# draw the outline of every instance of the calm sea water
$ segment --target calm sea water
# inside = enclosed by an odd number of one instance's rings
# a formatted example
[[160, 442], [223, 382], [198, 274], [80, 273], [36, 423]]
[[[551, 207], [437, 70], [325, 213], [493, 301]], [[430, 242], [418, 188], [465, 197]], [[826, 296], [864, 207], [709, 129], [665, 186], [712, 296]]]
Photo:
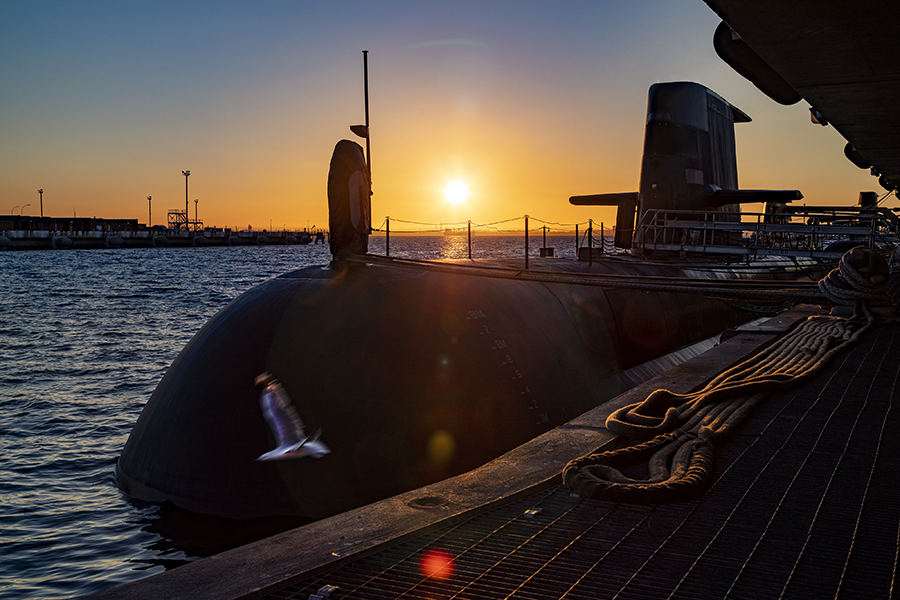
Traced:
[[[326, 245], [305, 246], [0, 252], [0, 545], [0, 598], [75, 598], [171, 568], [283, 530], [289, 523], [273, 522], [243, 527], [129, 499], [113, 485], [114, 465], [141, 410], [178, 352], [209, 318], [244, 291], [268, 279], [305, 266], [325, 264], [331, 259]], [[464, 258], [468, 255], [467, 236], [391, 236], [391, 255], [409, 258]], [[472, 257], [522, 256], [525, 248], [522, 237], [475, 237]], [[574, 237], [547, 237], [559, 256], [574, 257]], [[384, 238], [370, 240], [370, 253], [384, 254]], [[529, 254], [537, 256], [541, 237], [533, 236]]]

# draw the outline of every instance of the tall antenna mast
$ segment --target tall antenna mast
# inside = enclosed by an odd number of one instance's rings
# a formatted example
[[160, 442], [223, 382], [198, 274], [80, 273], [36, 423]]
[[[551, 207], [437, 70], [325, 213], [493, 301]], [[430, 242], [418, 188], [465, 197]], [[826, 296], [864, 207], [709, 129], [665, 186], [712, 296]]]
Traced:
[[364, 88], [365, 110], [366, 144], [366, 158], [370, 187], [371, 189], [371, 166], [369, 124], [370, 126], [369, 115], [369, 105], [368, 82], [368, 75], [367, 58], [368, 50], [363, 50], [364, 66]]
[[366, 140], [366, 154], [365, 158], [371, 194], [371, 158], [370, 154], [369, 115], [368, 75], [367, 56], [369, 50], [363, 50], [364, 66], [364, 88], [365, 110], [365, 125], [352, 125], [350, 128], [353, 133]]

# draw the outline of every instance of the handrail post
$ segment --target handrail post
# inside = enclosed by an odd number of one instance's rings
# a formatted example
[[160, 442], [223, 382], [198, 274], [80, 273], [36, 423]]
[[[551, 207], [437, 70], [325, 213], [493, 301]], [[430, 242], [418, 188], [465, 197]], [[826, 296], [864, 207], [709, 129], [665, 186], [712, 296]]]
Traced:
[[874, 217], [870, 215], [871, 231], [869, 239], [869, 243], [868, 248], [874, 250], [875, 243], [876, 227], [876, 221]]
[[469, 220], [468, 223], [468, 256], [469, 260], [472, 260], [471, 234], [471, 220]]
[[529, 249], [529, 236], [528, 227], [529, 219], [528, 215], [525, 215], [525, 269], [527, 270], [529, 267], [529, 255], [528, 257]]
[[390, 255], [390, 218], [386, 216], [386, 242], [385, 246], [386, 252], [386, 256], [389, 257]]
[[649, 212], [648, 210], [638, 221], [637, 229], [639, 230], [640, 234], [640, 244], [639, 251], [641, 256], [643, 257], [645, 250], [645, 227], [644, 222]]
[[757, 220], [756, 233], [753, 247], [755, 256], [756, 251], [759, 247], [761, 233], [761, 229], [760, 224], [761, 218], [760, 214], [757, 214]]
[[577, 222], [575, 225], [575, 240], [576, 260], [578, 259], [579, 249], [580, 240], [579, 235], [579, 228]]
[[605, 223], [601, 222], [601, 238], [600, 255], [603, 256], [604, 254], [605, 246], [604, 229], [604, 224]]
[[592, 250], [593, 246], [592, 241], [592, 219], [589, 219], [588, 236], [589, 261], [589, 266], [592, 266], [593, 251]]

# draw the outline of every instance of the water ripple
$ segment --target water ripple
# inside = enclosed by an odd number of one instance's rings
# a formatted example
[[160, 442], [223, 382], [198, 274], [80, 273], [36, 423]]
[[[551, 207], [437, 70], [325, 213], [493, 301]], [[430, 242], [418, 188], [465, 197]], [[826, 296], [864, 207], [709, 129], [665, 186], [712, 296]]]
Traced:
[[149, 525], [158, 517], [158, 506], [136, 505], [120, 494], [113, 481], [114, 465], [136, 419], [162, 375], [193, 334], [222, 307], [261, 280], [304, 266], [328, 262], [329, 257], [323, 245], [257, 249], [245, 248], [40, 252], [0, 252], [0, 270], [4, 275], [4, 291], [0, 298], [0, 411], [0, 524], [0, 594], [5, 598], [63, 598], [80, 596], [182, 564], [203, 554], [177, 547], [177, 530], [158, 531]]
[[[0, 595], [8, 599], [77, 597], [146, 576], [298, 524], [281, 520], [247, 523], [194, 516], [169, 505], [155, 506], [125, 498], [113, 484], [114, 465], [147, 399], [180, 350], [210, 317], [253, 285], [300, 267], [329, 262], [327, 246], [308, 246], [16, 252], [0, 252], [4, 286], [0, 299], [0, 563]], [[465, 237], [392, 238], [392, 254], [409, 258], [465, 258]], [[481, 238], [474, 256], [516, 255], [522, 242], [511, 238]], [[371, 252], [383, 253], [383, 239], [372, 239]], [[218, 539], [209, 538], [208, 531], [220, 531]]]

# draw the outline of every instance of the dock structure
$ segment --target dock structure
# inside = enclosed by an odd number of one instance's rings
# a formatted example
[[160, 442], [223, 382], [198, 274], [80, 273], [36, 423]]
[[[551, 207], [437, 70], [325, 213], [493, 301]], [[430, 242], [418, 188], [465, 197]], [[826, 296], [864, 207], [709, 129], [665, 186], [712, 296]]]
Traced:
[[155, 226], [151, 228], [139, 223], [136, 219], [111, 219], [91, 217], [79, 217], [67, 218], [0, 215], [0, 250], [91, 249], [103, 249], [155, 247], [185, 247], [308, 244], [314, 242], [324, 242], [326, 232], [311, 233], [305, 230], [256, 231], [214, 227], [201, 227], [202, 223], [196, 220], [187, 222], [194, 228], [183, 227], [177, 224], [172, 227]]
[[305, 232], [274, 232], [226, 231], [206, 232], [168, 231], [156, 232], [143, 231], [131, 232], [78, 231], [57, 233], [45, 231], [12, 231], [0, 232], [0, 250], [118, 249], [116, 248], [190, 247], [260, 245], [309, 244], [312, 238]]
[[[746, 358], [807, 317], [826, 310], [804, 304], [751, 329], [737, 331], [716, 347], [472, 472], [345, 513], [148, 578], [96, 594], [93, 598], [269, 598], [282, 600], [316, 598], [755, 598], [890, 597], [895, 584], [900, 510], [895, 473], [900, 456], [900, 409], [892, 404], [900, 395], [900, 326], [888, 322], [867, 333], [851, 351], [838, 355], [827, 369], [801, 385], [771, 394], [716, 451], [710, 488], [698, 497], [665, 504], [637, 505], [579, 498], [562, 486], [560, 472], [567, 461], [619, 442], [603, 425], [612, 410], [643, 400], [655, 388], [683, 392], [697, 388], [720, 372]], [[894, 281], [890, 294], [897, 299], [900, 285]]]
[[13, 231], [0, 231], [0, 250], [44, 250], [87, 249], [211, 247], [222, 246], [256, 246], [306, 244], [313, 243], [313, 238], [306, 232], [280, 231], [276, 232], [234, 231], [229, 230], [192, 232], [188, 231], [66, 231], [60, 232], [11, 230]]

